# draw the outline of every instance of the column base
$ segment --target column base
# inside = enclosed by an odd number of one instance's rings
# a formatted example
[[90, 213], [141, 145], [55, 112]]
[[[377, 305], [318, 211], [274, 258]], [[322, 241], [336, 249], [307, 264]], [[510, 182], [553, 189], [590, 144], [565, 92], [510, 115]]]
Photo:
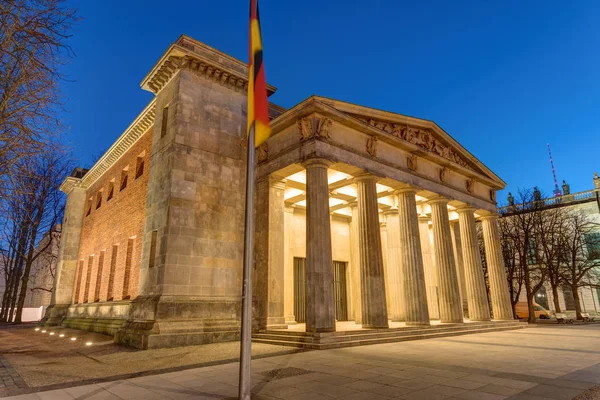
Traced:
[[441, 319], [440, 322], [443, 323], [455, 323], [453, 324], [460, 323], [464, 323], [464, 319], [460, 318], [462, 319], [448, 320]]
[[115, 335], [115, 342], [139, 349], [164, 348], [240, 340], [241, 302], [240, 298], [216, 299], [208, 298], [204, 299], [188, 296], [157, 296], [138, 296], [132, 303], [131, 318], [124, 322], [122, 326]]
[[45, 311], [45, 315], [40, 322], [42, 326], [60, 326], [67, 315], [67, 311], [70, 305], [71, 304], [53, 304], [48, 307]]
[[389, 328], [389, 324], [362, 324], [362, 328], [371, 329], [387, 329]]
[[430, 322], [428, 321], [426, 322], [406, 322], [406, 326], [415, 326], [419, 327], [430, 326]]
[[490, 320], [495, 321], [512, 321], [516, 320], [512, 317], [508, 318], [493, 318]]

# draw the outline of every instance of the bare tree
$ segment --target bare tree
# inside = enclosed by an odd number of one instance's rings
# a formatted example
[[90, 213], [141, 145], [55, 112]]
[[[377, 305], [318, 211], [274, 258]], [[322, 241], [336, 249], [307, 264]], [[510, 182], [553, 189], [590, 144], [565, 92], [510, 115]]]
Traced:
[[537, 255], [537, 261], [547, 273], [547, 280], [550, 284], [553, 295], [553, 300], [556, 312], [561, 312], [558, 294], [558, 287], [563, 281], [562, 269], [564, 268], [563, 258], [564, 250], [562, 244], [564, 234], [569, 216], [567, 211], [563, 208], [551, 208], [540, 210], [534, 213], [535, 219], [535, 232], [536, 242], [539, 248]]
[[581, 213], [575, 212], [570, 212], [567, 216], [560, 247], [563, 264], [561, 271], [561, 279], [572, 289], [575, 306], [577, 319], [582, 319], [579, 293], [579, 289], [583, 287], [597, 286], [598, 280], [598, 270], [600, 267], [600, 224], [591, 221], [586, 216]]
[[[522, 270], [511, 275], [522, 278], [522, 285], [525, 289], [529, 313], [528, 322], [532, 323], [536, 322], [534, 299], [536, 293], [543, 285], [547, 278], [547, 271], [544, 265], [539, 262], [540, 246], [537, 235], [539, 213], [543, 208], [543, 204], [540, 200], [541, 196], [538, 190], [519, 190], [517, 198], [511, 200], [509, 206], [505, 209], [502, 223], [504, 227], [503, 238], [505, 247], [512, 246], [514, 261], [513, 266]], [[518, 296], [514, 304], [518, 301]], [[513, 281], [510, 286], [514, 285]]]
[[[53, 138], [51, 133], [60, 132], [57, 111], [61, 105], [58, 89], [58, 83], [63, 77], [60, 72], [60, 68], [73, 54], [66, 43], [71, 29], [76, 20], [75, 10], [67, 5], [67, 0], [2, 0], [0, 4], [0, 184], [7, 185], [4, 181], [10, 169], [19, 159], [39, 152]], [[0, 188], [0, 193], [6, 190], [5, 186]]]
[[499, 221], [499, 227], [502, 250], [503, 257], [507, 274], [507, 279], [509, 284], [509, 288], [514, 319], [518, 319], [516, 311], [516, 305], [519, 301], [520, 296], [524, 285], [524, 269], [520, 267], [519, 258], [519, 254], [517, 250], [517, 245], [513, 240], [513, 226], [511, 222], [508, 218], [501, 218]]
[[[9, 218], [5, 225], [5, 241], [8, 252], [5, 257], [6, 289], [0, 315], [0, 321], [20, 323], [22, 310], [27, 292], [31, 269], [38, 258], [44, 255], [53, 244], [54, 231], [62, 218], [64, 203], [64, 197], [59, 189], [60, 184], [72, 168], [72, 162], [60, 148], [47, 145], [44, 152], [21, 159], [11, 167], [12, 196], [6, 201]], [[41, 240], [48, 231], [47, 240]], [[11, 321], [14, 313], [15, 319]]]

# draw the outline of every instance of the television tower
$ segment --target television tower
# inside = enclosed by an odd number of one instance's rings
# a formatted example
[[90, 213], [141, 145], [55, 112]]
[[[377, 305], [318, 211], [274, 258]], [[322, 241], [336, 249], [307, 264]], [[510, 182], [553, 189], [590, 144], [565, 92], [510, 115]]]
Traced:
[[562, 196], [562, 192], [559, 188], [557, 180], [551, 152], [550, 146], [551, 145], [547, 144], [550, 162], [551, 165], [554, 182], [555, 187], [553, 193], [554, 197], [558, 197]]

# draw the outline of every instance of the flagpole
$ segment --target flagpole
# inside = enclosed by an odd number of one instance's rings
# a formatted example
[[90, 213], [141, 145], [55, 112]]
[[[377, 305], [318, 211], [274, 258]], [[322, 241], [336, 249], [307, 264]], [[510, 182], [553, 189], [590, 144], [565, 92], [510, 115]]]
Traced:
[[252, 124], [248, 137], [248, 142], [246, 180], [245, 232], [244, 243], [243, 279], [242, 298], [241, 344], [240, 353], [239, 386], [239, 400], [251, 400], [251, 344], [252, 322], [252, 273], [253, 261], [254, 199], [255, 147], [255, 139], [254, 124]]

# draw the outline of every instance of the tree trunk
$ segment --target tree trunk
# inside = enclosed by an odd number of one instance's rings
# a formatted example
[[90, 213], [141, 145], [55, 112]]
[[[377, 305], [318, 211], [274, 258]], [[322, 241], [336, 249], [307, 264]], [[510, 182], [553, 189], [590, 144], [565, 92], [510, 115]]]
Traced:
[[576, 319], [579, 320], [583, 320], [583, 318], [581, 314], [582, 311], [581, 307], [579, 294], [577, 286], [572, 286], [573, 297], [574, 299], [576, 314]]
[[555, 307], [555, 311], [556, 313], [560, 313], [562, 312], [560, 306], [558, 294], [558, 285], [551, 284], [553, 297], [553, 302]]
[[21, 281], [21, 286], [17, 301], [17, 311], [15, 317], [14, 323], [18, 324], [22, 323], [22, 315], [23, 307], [25, 300], [27, 292], [28, 281], [32, 263], [28, 259]]
[[527, 295], [528, 310], [529, 312], [528, 323], [535, 323], [536, 321], [535, 311], [534, 302], [535, 292], [533, 292], [529, 293], [529, 289]]

